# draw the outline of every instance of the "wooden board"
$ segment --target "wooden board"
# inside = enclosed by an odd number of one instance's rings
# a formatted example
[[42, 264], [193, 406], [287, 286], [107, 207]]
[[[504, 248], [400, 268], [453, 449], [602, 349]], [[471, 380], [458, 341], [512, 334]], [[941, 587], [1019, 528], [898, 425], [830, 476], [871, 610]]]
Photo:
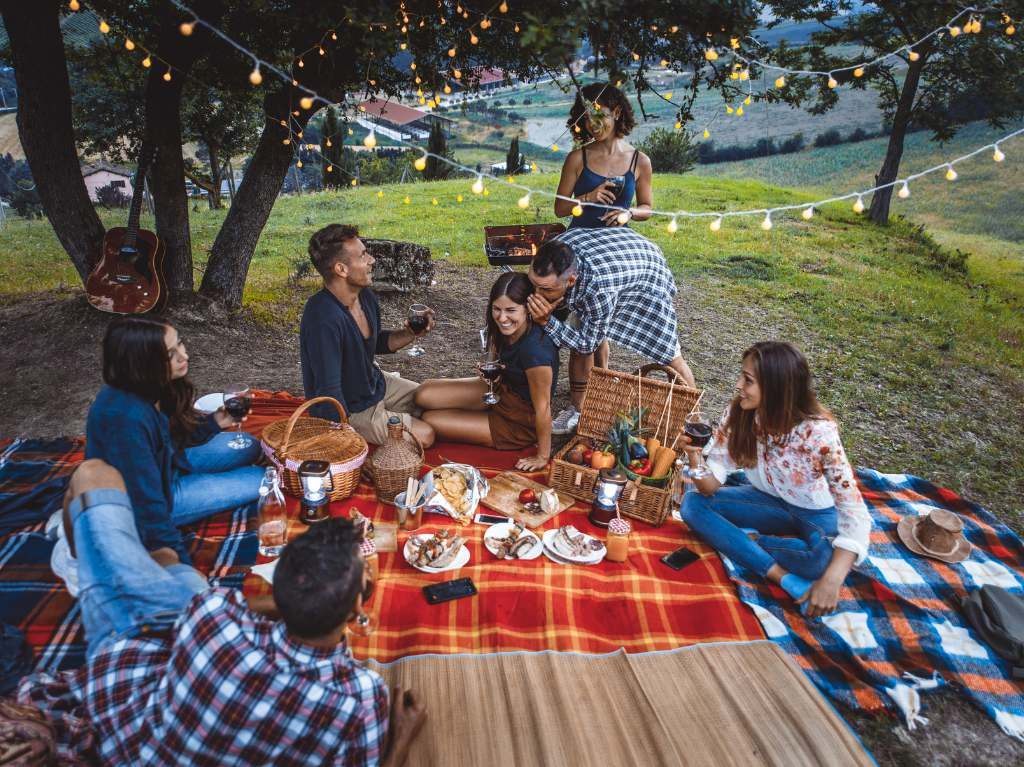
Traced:
[[549, 513], [532, 514], [526, 511], [518, 499], [519, 494], [526, 488], [532, 488], [539, 498], [548, 487], [514, 472], [505, 471], [488, 480], [491, 488], [488, 495], [481, 500], [482, 504], [499, 513], [508, 516], [512, 519], [521, 521], [529, 528], [536, 528], [571, 506], [577, 501], [570, 496], [562, 493], [558, 494], [560, 503], [557, 510]]

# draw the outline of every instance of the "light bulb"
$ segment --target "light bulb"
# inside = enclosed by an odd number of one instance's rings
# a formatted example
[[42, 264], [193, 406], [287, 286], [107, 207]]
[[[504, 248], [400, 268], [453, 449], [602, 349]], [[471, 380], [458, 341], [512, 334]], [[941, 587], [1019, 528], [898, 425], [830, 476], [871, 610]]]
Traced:
[[172, 80], [172, 74], [170, 69], [169, 69], [164, 73], [163, 77], [162, 75], [164, 81], [169, 82]]
[[327, 138], [325, 143], [326, 147], [330, 147], [332, 146], [332, 142], [330, 138]]
[[710, 131], [706, 128], [705, 128], [702, 135], [706, 139], [710, 137]]
[[194, 30], [195, 22], [184, 22], [180, 24], [179, 29], [180, 33], [184, 36], [191, 36]]
[[775, 81], [775, 87], [779, 89], [783, 88], [786, 84], [785, 76], [779, 76]]
[[333, 172], [333, 165], [329, 164], [326, 168], [326, 172], [331, 173], [329, 172]]
[[736, 112], [735, 111], [736, 116], [741, 116], [744, 114], [744, 110], [742, 106], [738, 106], [740, 107], [737, 107]]
[[453, 48], [448, 49], [447, 53], [449, 57], [453, 58], [456, 56], [457, 50], [455, 47], [451, 47]]
[[954, 38], [960, 35], [962, 30], [957, 26], [953, 25], [953, 26], [948, 27], [949, 35]]
[[481, 194], [484, 190], [484, 185], [483, 181], [482, 176], [478, 176], [470, 190], [476, 194]]
[[463, 201], [463, 195], [459, 193], [456, 197], [456, 202], [458, 203], [462, 203]]
[[443, 90], [445, 94], [450, 94], [452, 91], [451, 86], [446, 83], [444, 86]]
[[473, 45], [477, 45], [479, 41], [479, 38], [473, 33], [471, 33], [470, 39], [470, 43]]
[[426, 155], [422, 155], [414, 160], [414, 166], [417, 171], [421, 171], [425, 170], [426, 164]]
[[553, 143], [551, 146], [551, 151], [554, 152], [558, 152], [559, 148], [557, 144]]
[[377, 146], [377, 142], [374, 130], [371, 130], [370, 133], [365, 136], [363, 140], [363, 144], [367, 149], [372, 149]]
[[745, 81], [749, 80], [750, 75], [749, 70], [745, 69], [739, 72], [739, 78], [741, 81]]
[[80, 10], [80, 3], [76, 0], [70, 0], [69, 5], [69, 9], [74, 12]]
[[862, 196], [858, 195], [853, 207], [854, 212], [858, 213], [862, 213], [865, 207], [863, 201]]
[[674, 234], [678, 229], [678, 225], [677, 220], [675, 216], [673, 217], [667, 226], [667, 232]]
[[312, 97], [307, 96], [300, 99], [300, 105], [304, 110], [308, 110], [312, 108], [314, 102]]
[[257, 86], [261, 84], [263, 79], [258, 64], [252, 71], [249, 76], [249, 81], [253, 86]]
[[515, 33], [519, 33], [520, 31], [520, 27], [518, 23], [517, 22], [514, 26], [514, 31]]
[[993, 160], [996, 162], [1003, 162], [1005, 159], [1005, 155], [998, 146], [995, 146], [993, 154]]
[[351, 186], [354, 187], [358, 185], [358, 179], [354, 178], [353, 178], [350, 183]]
[[141, 63], [144, 68], [148, 68], [150, 67], [152, 62], [150, 57], [147, 53], [147, 56], [143, 59]]
[[664, 94], [664, 98], [667, 100], [671, 100], [673, 97], [674, 93], [673, 91], [669, 91]]
[[768, 231], [772, 229], [773, 225], [770, 212], [766, 212], [765, 218], [763, 220], [760, 225], [763, 230]]
[[911, 50], [908, 54], [909, 60], [913, 62], [919, 60], [920, 54], [915, 51]]
[[433, 197], [431, 202], [433, 206], [437, 206], [439, 203], [436, 197], [434, 199]]
[[858, 67], [853, 70], [854, 77], [858, 78], [863, 77], [865, 71], [863, 67]]
[[499, 6], [499, 12], [504, 14], [508, 12], [509, 8], [507, 3], [503, 1]]
[[415, 71], [417, 67], [417, 66], [416, 62], [411, 62], [410, 65], [410, 69], [413, 71]]
[[303, 59], [300, 58], [297, 63], [298, 67], [300, 68], [304, 68], [304, 63]]
[[375, 194], [378, 198], [379, 199], [383, 199], [384, 195], [384, 194], [383, 190], [377, 190], [379, 191]]
[[303, 167], [303, 163], [300, 158], [296, 163], [296, 167], [301, 168]]
[[580, 217], [583, 213], [583, 208], [578, 202], [573, 208], [571, 212], [574, 217]]
[[624, 210], [617, 215], [616, 219], [618, 224], [623, 225], [627, 224], [631, 216], [629, 210]]
[[750, 105], [752, 101], [752, 98], [749, 94], [744, 100], [744, 104], [746, 105]]
[[802, 217], [806, 220], [810, 220], [814, 214], [814, 210], [813, 206], [808, 206], [801, 213]]
[[1014, 25], [1010, 24], [1005, 29], [1005, 34], [1009, 36], [1013, 36], [1014, 35], [1016, 30]]
[[735, 111], [732, 106], [728, 105], [726, 105], [725, 110], [727, 114], [731, 114]]
[[411, 201], [409, 196], [407, 194], [403, 199], [403, 203], [406, 204], [410, 204]]
[[680, 130], [682, 128], [682, 124], [681, 121], [676, 121], [675, 125], [674, 126], [676, 130]]
[[952, 166], [949, 166], [947, 171], [945, 175], [945, 178], [950, 181], [957, 180], [955, 179], [959, 176], [955, 170]]
[[834, 89], [838, 86], [838, 82], [830, 73], [827, 84], [830, 89]]
[[705, 57], [707, 61], [716, 61], [719, 57], [717, 51], [713, 48], [708, 48], [705, 53]]
[[530, 204], [530, 194], [528, 193], [518, 199], [517, 204], [519, 208], [524, 209], [528, 208]]
[[290, 138], [285, 138], [282, 140], [282, 144], [285, 145], [290, 145], [291, 141]]
[[407, 48], [407, 44], [406, 42], [402, 42], [401, 44], [400, 42], [400, 50], [406, 50]]
[[538, 168], [538, 167], [535, 162], [531, 162], [530, 169], [531, 167], [531, 172], [537, 172]]
[[906, 199], [910, 197], [910, 192], [908, 182], [904, 181], [901, 186], [897, 193], [897, 196], [902, 199]]
[[103, 34], [107, 34], [110, 30], [110, 26], [108, 25], [106, 21], [101, 19], [98, 26], [99, 31]]
[[716, 232], [720, 231], [722, 224], [723, 219], [720, 215], [711, 222], [709, 227], [711, 231]]
[[126, 50], [131, 51], [135, 49], [136, 45], [130, 38], [126, 38], [125, 41], [124, 46]]

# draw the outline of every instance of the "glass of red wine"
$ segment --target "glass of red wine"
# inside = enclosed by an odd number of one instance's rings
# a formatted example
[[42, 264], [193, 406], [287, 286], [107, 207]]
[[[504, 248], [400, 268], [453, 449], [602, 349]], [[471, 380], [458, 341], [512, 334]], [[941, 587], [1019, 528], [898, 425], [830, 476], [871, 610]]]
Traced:
[[606, 178], [607, 184], [607, 189], [614, 194], [617, 199], [623, 190], [625, 185], [625, 177], [621, 175], [617, 176], [611, 176]]
[[242, 384], [228, 386], [224, 392], [224, 409], [236, 422], [237, 433], [226, 445], [233, 449], [243, 449], [249, 447], [253, 441], [242, 431], [242, 421], [248, 414], [251, 408], [252, 399], [249, 386]]
[[[686, 417], [684, 428], [684, 434], [688, 437], [693, 446], [702, 448], [706, 446], [710, 440], [713, 432], [713, 427], [701, 412], [693, 412]], [[699, 456], [697, 466], [689, 467], [688, 476], [693, 479], [703, 479], [710, 475], [703, 458], [703, 452]]]
[[504, 364], [496, 360], [488, 360], [478, 363], [478, 371], [481, 378], [487, 382], [489, 391], [482, 398], [483, 402], [488, 405], [495, 405], [500, 401], [500, 397], [494, 392], [494, 384], [499, 381], [505, 368]]
[[[408, 325], [411, 331], [418, 336], [428, 328], [430, 309], [427, 305], [417, 303], [410, 306], [407, 319]], [[417, 341], [407, 350], [406, 354], [411, 357], [417, 357], [425, 354], [425, 350]]]

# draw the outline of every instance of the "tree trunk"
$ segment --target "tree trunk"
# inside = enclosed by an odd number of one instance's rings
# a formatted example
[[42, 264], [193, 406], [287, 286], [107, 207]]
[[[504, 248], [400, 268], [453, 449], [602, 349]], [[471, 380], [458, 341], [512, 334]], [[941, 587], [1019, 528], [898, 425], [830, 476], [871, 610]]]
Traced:
[[19, 96], [17, 123], [20, 137], [43, 208], [57, 236], [83, 281], [99, 257], [105, 230], [88, 195], [76, 150], [72, 125], [70, 87], [58, 14], [59, 4], [53, 0], [26, 2], [22, 0], [3, 0], [0, 7], [9, 38]]
[[226, 161], [226, 170], [228, 181], [229, 200], [233, 206], [236, 193], [236, 189], [235, 182], [233, 165], [230, 156]]
[[[293, 157], [292, 146], [281, 143], [289, 136], [288, 131], [275, 120], [267, 119], [259, 143], [238, 189], [235, 201], [229, 210], [214, 242], [199, 292], [206, 297], [222, 302], [232, 309], [240, 306], [248, 270], [259, 237], [279, 194]], [[287, 108], [286, 96], [280, 95], [267, 97], [267, 115], [282, 114]]]
[[216, 210], [222, 208], [221, 195], [221, 188], [223, 173], [216, 147], [210, 143], [206, 144], [209, 157], [211, 184], [211, 188], [209, 196], [209, 206], [211, 210]]
[[[927, 59], [927, 54], [923, 53], [917, 61], [910, 62], [894, 115], [892, 129], [889, 139], [885, 157], [879, 173], [875, 177], [875, 185], [888, 184], [897, 179], [904, 147], [905, 138], [909, 125], [922, 70]], [[868, 215], [871, 221], [878, 224], [887, 224], [894, 187], [888, 186], [873, 193]]]

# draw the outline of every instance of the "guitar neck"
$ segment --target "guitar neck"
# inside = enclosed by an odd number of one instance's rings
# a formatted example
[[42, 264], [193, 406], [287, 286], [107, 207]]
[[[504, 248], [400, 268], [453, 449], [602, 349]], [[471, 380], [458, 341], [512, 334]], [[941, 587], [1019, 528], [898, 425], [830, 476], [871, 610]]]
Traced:
[[136, 243], [142, 204], [145, 187], [145, 178], [152, 155], [152, 149], [144, 145], [140, 153], [132, 199], [124, 240], [124, 247], [134, 248]]

